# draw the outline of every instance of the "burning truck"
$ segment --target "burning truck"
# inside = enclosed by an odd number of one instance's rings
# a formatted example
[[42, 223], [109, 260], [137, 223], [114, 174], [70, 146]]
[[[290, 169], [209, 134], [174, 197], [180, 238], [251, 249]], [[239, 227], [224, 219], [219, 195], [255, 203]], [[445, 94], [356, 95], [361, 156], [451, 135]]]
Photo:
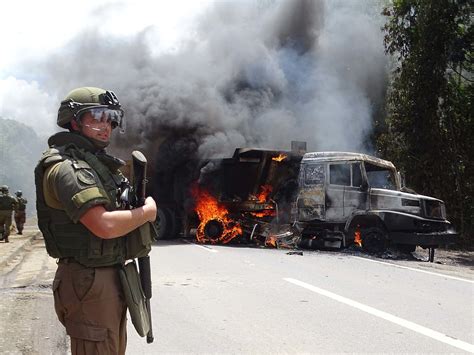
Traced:
[[319, 152], [305, 153], [300, 145], [294, 145], [292, 151], [283, 151], [243, 148], [236, 149], [232, 158], [206, 161], [188, 160], [175, 170], [168, 182], [172, 183], [168, 186], [161, 185], [162, 194], [154, 193], [159, 206], [157, 226], [160, 238], [171, 238], [181, 234], [185, 237], [195, 236], [199, 242], [215, 244], [236, 241], [276, 247], [329, 248], [342, 248], [354, 245], [359, 246], [369, 252], [381, 252], [390, 244], [405, 252], [414, 251], [417, 245], [429, 249], [429, 260], [433, 261], [435, 247], [453, 243], [456, 233], [447, 219], [444, 201], [417, 194], [403, 186], [401, 176], [391, 162], [363, 154], [339, 152]]
[[233, 241], [281, 246], [285, 243], [290, 243], [295, 234], [291, 230], [291, 210], [295, 200], [298, 186], [298, 176], [303, 155], [301, 151], [282, 151], [246, 148], [237, 148], [231, 158], [199, 161], [195, 160], [187, 160], [166, 179], [172, 185], [165, 188], [161, 185], [155, 195], [159, 208], [157, 225], [160, 238], [172, 238], [181, 234], [185, 237], [195, 236], [199, 242], [214, 244], [218, 243], [225, 244]]

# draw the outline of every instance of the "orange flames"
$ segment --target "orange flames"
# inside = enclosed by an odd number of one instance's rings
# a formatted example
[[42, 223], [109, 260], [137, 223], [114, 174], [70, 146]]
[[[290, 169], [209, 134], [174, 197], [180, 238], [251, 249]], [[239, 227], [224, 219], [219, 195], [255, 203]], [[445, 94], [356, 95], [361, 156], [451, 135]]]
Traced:
[[279, 162], [280, 162], [287, 158], [287, 155], [283, 154], [279, 154], [278, 156], [274, 157], [272, 157], [272, 160]]
[[272, 247], [276, 248], [277, 246], [277, 239], [273, 236], [268, 236], [265, 241], [265, 246], [268, 247]]
[[[240, 225], [229, 218], [227, 209], [218, 202], [217, 199], [208, 192], [196, 186], [191, 190], [196, 203], [195, 210], [198, 215], [200, 222], [196, 232], [196, 237], [198, 241], [203, 243], [207, 242], [216, 243], [219, 241], [224, 244], [229, 242], [236, 237], [243, 233]], [[212, 220], [218, 221], [222, 225], [223, 229], [222, 234], [215, 240], [207, 238], [204, 231], [206, 224]]]
[[257, 196], [258, 201], [262, 203], [263, 203], [268, 200], [267, 199], [270, 193], [272, 192], [273, 188], [271, 185], [262, 185], [261, 187], [261, 191]]
[[276, 215], [276, 211], [274, 210], [265, 210], [261, 212], [251, 212], [250, 214], [254, 216], [255, 217], [260, 218], [268, 216], [272, 216], [272, 217]]
[[356, 228], [354, 235], [354, 242], [357, 246], [362, 247], [362, 242], [361, 233], [359, 227]]
[[[255, 197], [259, 203], [263, 203], [267, 202], [269, 198], [269, 194], [272, 192], [273, 188], [271, 185], [261, 185], [259, 194]], [[277, 212], [273, 209], [265, 209], [265, 210], [257, 212], [250, 212], [251, 215], [255, 217], [260, 218], [270, 216], [275, 216]]]

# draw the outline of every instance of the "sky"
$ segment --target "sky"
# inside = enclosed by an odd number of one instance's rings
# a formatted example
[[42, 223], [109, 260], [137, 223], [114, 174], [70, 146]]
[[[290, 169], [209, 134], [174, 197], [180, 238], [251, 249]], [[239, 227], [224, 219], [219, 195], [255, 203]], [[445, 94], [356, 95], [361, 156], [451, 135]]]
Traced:
[[384, 54], [380, 0], [363, 1], [347, 0], [184, 0], [61, 1], [57, 0], [32, 1], [17, 0], [2, 4], [0, 23], [2, 54], [0, 58], [0, 117], [13, 119], [28, 125], [42, 136], [57, 132], [55, 120], [59, 102], [71, 89], [81, 86], [99, 86], [115, 91], [126, 110], [127, 140], [119, 138], [120, 145], [135, 146], [141, 143], [141, 148], [155, 156], [160, 142], [168, 140], [169, 155], [162, 157], [166, 162], [172, 157], [197, 153], [202, 158], [230, 156], [236, 147], [253, 147], [288, 150], [291, 140], [307, 141], [309, 150], [345, 150], [371, 153], [373, 148], [368, 140], [372, 131], [372, 122], [384, 98], [387, 76], [387, 58]]

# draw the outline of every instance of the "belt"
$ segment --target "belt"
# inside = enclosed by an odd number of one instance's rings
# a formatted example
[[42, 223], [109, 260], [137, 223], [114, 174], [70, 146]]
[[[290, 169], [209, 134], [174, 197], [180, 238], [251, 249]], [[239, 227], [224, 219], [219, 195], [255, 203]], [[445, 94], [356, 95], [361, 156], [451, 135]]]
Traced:
[[[86, 268], [89, 268], [89, 267], [84, 265], [79, 262], [73, 257], [63, 257], [65, 258], [60, 258], [57, 260], [57, 264], [78, 264]], [[120, 264], [116, 264], [114, 265], [102, 266], [98, 267], [90, 266], [91, 269], [92, 268], [98, 268], [115, 267], [119, 267], [122, 265]]]
[[75, 263], [80, 264], [75, 258], [71, 257], [66, 257], [58, 259], [57, 263], [59, 264], [60, 263], [67, 264], [71, 263]]

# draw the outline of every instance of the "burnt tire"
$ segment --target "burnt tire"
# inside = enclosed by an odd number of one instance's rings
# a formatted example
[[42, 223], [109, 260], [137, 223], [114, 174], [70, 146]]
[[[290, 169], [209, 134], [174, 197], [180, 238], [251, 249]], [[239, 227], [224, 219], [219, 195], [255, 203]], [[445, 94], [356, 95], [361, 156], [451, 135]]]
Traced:
[[362, 239], [362, 247], [366, 252], [373, 253], [380, 253], [385, 251], [387, 247], [387, 237], [386, 233], [382, 228], [376, 227], [366, 228], [361, 231]]
[[223, 223], [217, 220], [209, 220], [204, 227], [204, 234], [206, 238], [212, 242], [218, 242], [224, 231], [224, 228]]

